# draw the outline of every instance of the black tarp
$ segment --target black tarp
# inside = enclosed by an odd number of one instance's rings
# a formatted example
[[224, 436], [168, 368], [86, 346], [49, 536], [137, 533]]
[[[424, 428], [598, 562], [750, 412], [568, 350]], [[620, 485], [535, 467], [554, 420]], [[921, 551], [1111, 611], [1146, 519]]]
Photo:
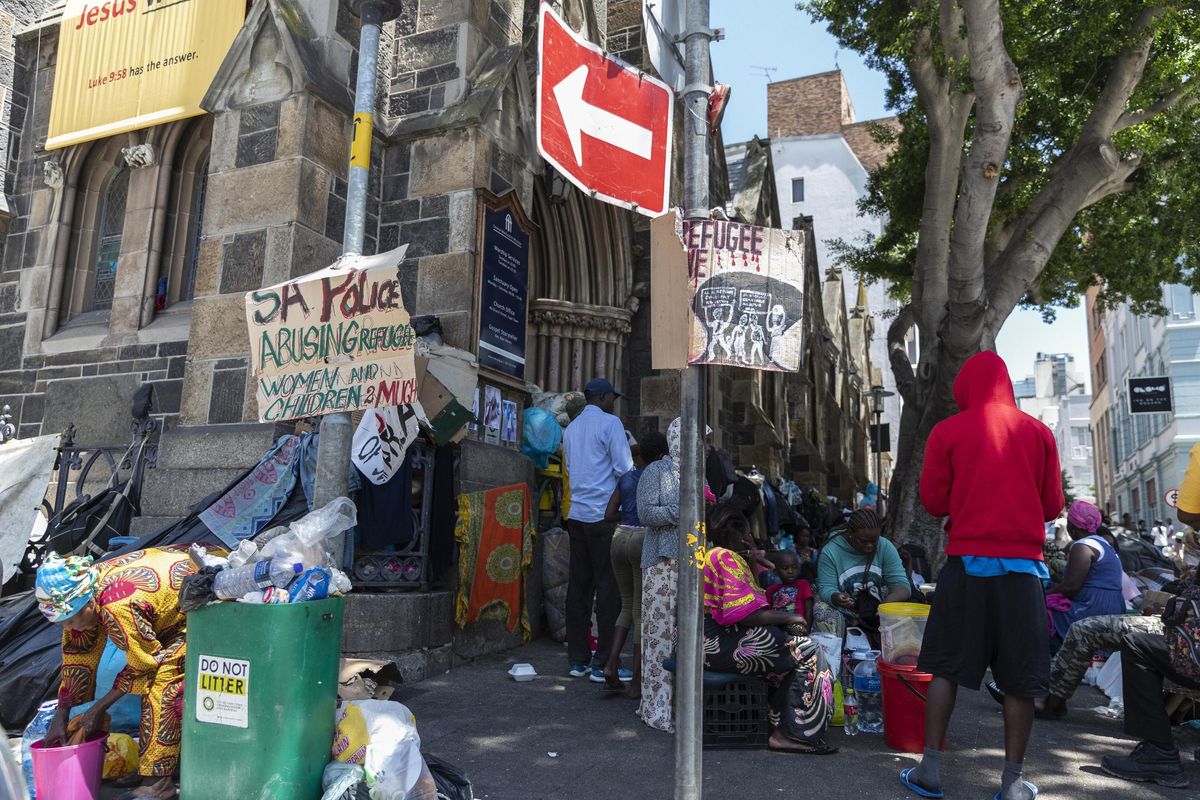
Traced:
[[[58, 686], [61, 663], [60, 641], [61, 629], [48, 622], [37, 609], [32, 590], [0, 600], [0, 727], [12, 732], [21, 732], [32, 718], [41, 703], [54, 697]], [[200, 501], [189, 516], [168, 527], [147, 535], [106, 557], [110, 558], [143, 548], [197, 542], [210, 545], [225, 546], [199, 519], [198, 514], [209, 507], [248, 474], [248, 469], [223, 488]], [[298, 480], [287, 501], [263, 530], [295, 520], [307, 513], [307, 502]]]

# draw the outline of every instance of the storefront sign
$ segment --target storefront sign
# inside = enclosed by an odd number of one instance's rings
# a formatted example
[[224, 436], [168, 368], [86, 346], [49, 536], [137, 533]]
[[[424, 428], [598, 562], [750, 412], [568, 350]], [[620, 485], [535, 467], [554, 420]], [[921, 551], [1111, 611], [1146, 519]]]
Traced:
[[200, 655], [198, 661], [197, 691], [195, 708], [197, 721], [242, 728], [248, 728], [249, 684], [250, 662], [246, 660]]
[[525, 373], [526, 338], [530, 233], [532, 229], [513, 193], [509, 193], [502, 198], [485, 195], [482, 202], [482, 224], [480, 249], [480, 271], [478, 360], [480, 366], [523, 382]]
[[794, 373], [799, 369], [803, 350], [801, 317], [803, 312], [805, 277], [805, 243], [803, 231], [771, 229], [720, 220], [682, 221], [679, 232], [687, 252], [691, 300], [692, 322], [688, 361], [692, 364], [714, 364]]
[[343, 258], [330, 267], [285, 283], [249, 292], [245, 296], [252, 366], [255, 378], [259, 421], [272, 422], [360, 409], [409, 404], [417, 400], [417, 384], [414, 360], [415, 335], [403, 304], [397, 270], [408, 247], [404, 246], [376, 256]]
[[1170, 378], [1165, 376], [1153, 377], [1130, 378], [1128, 382], [1130, 410], [1130, 414], [1147, 413], [1170, 413], [1173, 409], [1170, 382]]
[[407, 450], [419, 433], [419, 419], [422, 415], [419, 404], [367, 409], [357, 428], [352, 441], [352, 461], [369, 481], [376, 485], [386, 484], [395, 474], [403, 463]]
[[243, 24], [246, 7], [245, 0], [67, 0], [61, 20], [46, 150], [51, 150], [204, 113], [199, 105]]

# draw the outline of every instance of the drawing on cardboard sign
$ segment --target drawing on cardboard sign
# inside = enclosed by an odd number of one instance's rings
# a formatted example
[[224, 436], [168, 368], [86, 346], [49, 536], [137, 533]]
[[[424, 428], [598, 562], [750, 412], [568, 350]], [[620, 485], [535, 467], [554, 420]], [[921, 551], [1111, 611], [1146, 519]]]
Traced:
[[714, 220], [681, 223], [678, 232], [688, 250], [689, 277], [692, 288], [693, 323], [688, 362], [694, 364], [716, 364], [777, 371], [798, 371], [803, 354], [802, 327], [804, 284], [804, 240], [802, 231], [785, 231]]

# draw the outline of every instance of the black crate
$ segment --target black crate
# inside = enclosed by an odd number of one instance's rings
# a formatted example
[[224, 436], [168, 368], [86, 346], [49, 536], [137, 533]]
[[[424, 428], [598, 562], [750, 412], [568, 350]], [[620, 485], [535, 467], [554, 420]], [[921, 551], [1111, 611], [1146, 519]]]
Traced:
[[769, 734], [767, 688], [766, 681], [760, 678], [744, 677], [719, 685], [706, 684], [704, 688], [703, 745], [704, 749], [758, 749], [766, 746]]

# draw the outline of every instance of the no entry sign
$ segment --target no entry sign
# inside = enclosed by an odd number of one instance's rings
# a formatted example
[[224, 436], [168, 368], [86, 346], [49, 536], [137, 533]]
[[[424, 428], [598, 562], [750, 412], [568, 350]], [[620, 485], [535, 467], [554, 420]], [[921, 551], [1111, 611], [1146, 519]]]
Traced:
[[537, 144], [539, 153], [574, 184], [596, 198], [652, 216], [662, 215], [668, 207], [674, 93], [667, 85], [606, 54], [600, 48], [575, 34], [550, 6], [543, 4], [540, 11], [539, 44]]

